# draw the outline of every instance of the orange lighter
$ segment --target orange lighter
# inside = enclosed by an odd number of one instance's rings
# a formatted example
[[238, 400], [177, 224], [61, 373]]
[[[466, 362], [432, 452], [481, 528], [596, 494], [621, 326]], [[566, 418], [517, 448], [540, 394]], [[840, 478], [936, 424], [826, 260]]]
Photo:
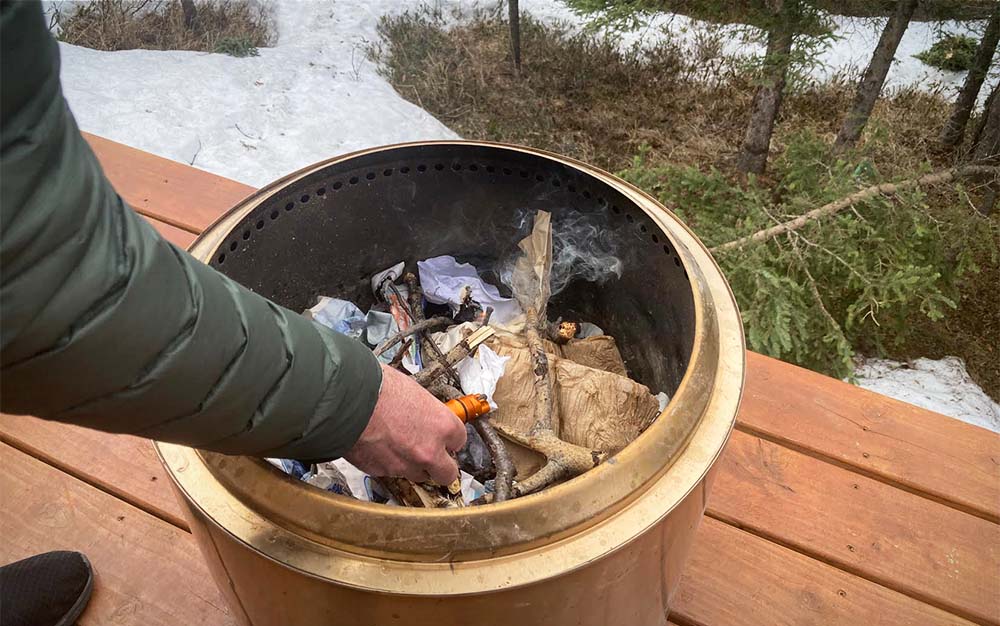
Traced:
[[466, 423], [490, 412], [490, 407], [486, 395], [482, 394], [471, 394], [450, 400], [445, 403], [448, 408], [464, 423]]

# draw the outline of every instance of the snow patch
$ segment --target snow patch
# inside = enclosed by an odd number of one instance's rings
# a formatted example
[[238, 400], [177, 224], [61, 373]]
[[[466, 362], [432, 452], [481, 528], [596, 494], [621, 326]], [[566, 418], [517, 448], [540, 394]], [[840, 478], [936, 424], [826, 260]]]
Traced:
[[261, 48], [259, 57], [238, 58], [201, 52], [140, 50], [104, 52], [61, 43], [63, 89], [81, 129], [254, 186], [262, 186], [290, 172], [332, 156], [382, 144], [425, 139], [450, 139], [458, 136], [425, 111], [401, 98], [379, 74], [365, 52], [365, 45], [376, 38], [377, 17], [399, 9], [399, 3], [380, 0], [376, 2], [284, 2], [274, 3], [278, 40], [273, 48]]
[[992, 400], [968, 375], [963, 361], [957, 357], [946, 357], [939, 360], [921, 358], [905, 363], [882, 359], [865, 359], [855, 372], [859, 386], [923, 408], [941, 413], [968, 423], [1000, 433], [1000, 405]]

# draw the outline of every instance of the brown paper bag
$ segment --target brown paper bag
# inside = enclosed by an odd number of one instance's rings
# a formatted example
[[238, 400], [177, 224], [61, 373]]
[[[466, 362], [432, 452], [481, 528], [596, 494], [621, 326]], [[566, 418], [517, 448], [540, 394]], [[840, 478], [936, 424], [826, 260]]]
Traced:
[[[553, 429], [561, 439], [574, 444], [609, 453], [616, 453], [641, 433], [658, 415], [658, 403], [647, 387], [618, 374], [586, 366], [549, 353], [550, 366], [553, 377]], [[530, 354], [519, 338], [504, 336], [491, 340], [491, 347], [501, 355], [510, 357], [493, 397], [500, 409], [493, 419], [509, 429], [525, 433], [529, 432], [534, 423], [534, 396]], [[607, 342], [591, 342], [591, 344], [608, 346]]]

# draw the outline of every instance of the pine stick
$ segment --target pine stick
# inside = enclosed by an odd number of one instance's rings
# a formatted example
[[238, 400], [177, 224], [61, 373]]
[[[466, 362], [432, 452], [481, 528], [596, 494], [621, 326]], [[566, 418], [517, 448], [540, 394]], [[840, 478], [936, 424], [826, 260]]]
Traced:
[[420, 332], [439, 328], [443, 328], [453, 323], [452, 319], [445, 317], [435, 317], [415, 323], [408, 328], [399, 332], [386, 340], [374, 350], [375, 356], [379, 356], [384, 353], [390, 348], [407, 337]]
[[883, 183], [865, 188], [840, 199], [822, 206], [793, 219], [772, 227], [766, 228], [744, 237], [713, 247], [710, 252], [716, 253], [743, 248], [749, 244], [766, 241], [778, 235], [798, 229], [813, 221], [833, 215], [856, 204], [881, 195], [891, 195], [907, 189], [944, 183], [960, 178], [979, 175], [1000, 173], [1000, 168], [994, 166], [978, 165], [967, 165], [936, 172], [919, 177], [893, 183]]

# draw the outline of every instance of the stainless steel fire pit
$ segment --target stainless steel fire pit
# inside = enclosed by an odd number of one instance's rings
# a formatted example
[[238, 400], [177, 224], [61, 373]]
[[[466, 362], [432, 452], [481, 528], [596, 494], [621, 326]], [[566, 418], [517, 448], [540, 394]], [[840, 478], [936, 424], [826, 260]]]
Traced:
[[636, 188], [594, 167], [538, 150], [489, 143], [448, 141], [406, 144], [363, 151], [314, 165], [272, 184], [237, 206], [198, 239], [192, 252], [232, 278], [292, 309], [303, 310], [320, 294], [344, 297], [365, 308], [371, 300], [368, 276], [394, 262], [450, 254], [472, 261], [503, 257], [517, 245], [516, 215], [523, 211], [582, 212], [624, 236], [622, 278], [602, 285], [574, 283], [550, 304], [550, 312], [595, 322], [616, 338], [633, 378], [674, 398], [656, 422], [622, 452], [586, 474], [538, 494], [495, 505], [455, 510], [419, 510], [364, 503], [321, 491], [287, 477], [260, 460], [215, 454], [167, 444], [157, 445], [217, 582], [243, 624], [266, 625], [551, 625], [665, 625], [669, 603], [705, 505], [713, 465], [732, 429], [743, 383], [744, 346], [739, 314], [727, 285], [704, 246], [676, 217]]

